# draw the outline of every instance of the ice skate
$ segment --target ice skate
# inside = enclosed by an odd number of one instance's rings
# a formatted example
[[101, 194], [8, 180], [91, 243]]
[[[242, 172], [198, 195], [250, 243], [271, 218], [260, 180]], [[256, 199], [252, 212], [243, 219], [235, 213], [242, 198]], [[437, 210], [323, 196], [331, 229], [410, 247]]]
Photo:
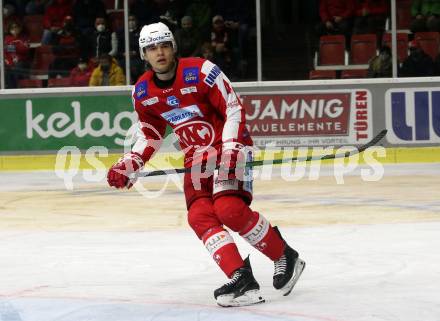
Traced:
[[260, 287], [253, 275], [249, 259], [249, 257], [244, 260], [245, 266], [235, 271], [230, 281], [214, 291], [214, 296], [217, 302], [217, 304], [223, 307], [233, 307], [251, 305], [265, 302], [260, 292]]
[[285, 296], [289, 295], [302, 273], [305, 267], [305, 262], [299, 258], [298, 253], [293, 249], [286, 243], [286, 246], [283, 254], [280, 259], [274, 262], [274, 267], [273, 286], [278, 290]]

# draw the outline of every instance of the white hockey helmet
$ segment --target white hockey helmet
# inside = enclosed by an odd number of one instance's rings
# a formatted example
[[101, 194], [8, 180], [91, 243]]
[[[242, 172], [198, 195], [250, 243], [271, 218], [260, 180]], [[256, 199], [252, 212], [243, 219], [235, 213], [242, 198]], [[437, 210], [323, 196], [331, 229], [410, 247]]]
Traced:
[[144, 48], [152, 45], [156, 45], [160, 43], [167, 42], [171, 42], [173, 47], [174, 52], [177, 52], [177, 46], [173, 34], [165, 24], [161, 22], [157, 22], [159, 23], [154, 23], [144, 26], [141, 30], [139, 38], [139, 44], [140, 56], [143, 61], [144, 59]]

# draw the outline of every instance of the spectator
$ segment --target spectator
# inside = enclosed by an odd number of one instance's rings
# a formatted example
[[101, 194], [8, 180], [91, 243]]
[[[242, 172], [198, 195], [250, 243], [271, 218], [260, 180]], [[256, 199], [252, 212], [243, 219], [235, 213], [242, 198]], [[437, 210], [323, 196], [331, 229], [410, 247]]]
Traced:
[[55, 57], [49, 72], [49, 77], [53, 78], [56, 77], [64, 77], [68, 76], [70, 70], [76, 65], [80, 51], [78, 36], [75, 29], [72, 17], [67, 15], [64, 20], [62, 29], [60, 29], [57, 33], [53, 35], [51, 42], [52, 47], [52, 51]]
[[27, 78], [29, 71], [30, 64], [29, 49], [29, 38], [22, 34], [22, 26], [16, 22], [12, 22], [9, 26], [7, 35], [4, 40], [4, 51], [6, 88], [17, 88], [17, 83], [19, 79]]
[[432, 59], [429, 55], [425, 53], [416, 40], [414, 40], [409, 43], [409, 49], [410, 53], [408, 57], [404, 61], [400, 70], [399, 76], [404, 77], [417, 77], [432, 76], [434, 75], [435, 67], [434, 63]]
[[149, 22], [153, 20], [152, 17], [151, 1], [149, 0], [134, 0], [136, 1], [132, 1], [129, 10], [129, 12], [135, 14], [138, 22], [142, 26], [149, 23]]
[[440, 31], [440, 0], [413, 0], [411, 8], [411, 13], [413, 20], [410, 27], [412, 32], [435, 31], [437, 32]]
[[9, 27], [13, 22], [16, 23], [20, 23], [20, 19], [19, 18], [16, 14], [16, 8], [10, 3], [8, 3], [4, 5], [3, 10], [3, 23], [4, 33], [7, 33]]
[[198, 54], [200, 47], [200, 32], [193, 27], [192, 18], [189, 16], [184, 16], [181, 20], [181, 29], [178, 29], [175, 33], [175, 37], [177, 45], [178, 50], [181, 57], [190, 57], [195, 56]]
[[87, 45], [88, 57], [93, 57], [97, 58], [105, 53], [111, 56], [116, 56], [118, 51], [118, 41], [116, 33], [109, 30], [105, 17], [97, 17], [95, 20], [95, 31], [88, 36]]
[[43, 22], [44, 30], [42, 40], [42, 44], [46, 45], [50, 44], [53, 34], [55, 34], [62, 28], [64, 20], [66, 16], [71, 16], [71, 5], [70, 0], [54, 0], [47, 8], [43, 18]]
[[[28, 0], [3, 0], [3, 6], [8, 5], [6, 4], [11, 4], [14, 6], [15, 10], [15, 14], [21, 18], [22, 17], [25, 15], [25, 4], [26, 4]], [[22, 24], [21, 21], [20, 23]]]
[[389, 0], [357, 0], [355, 10], [355, 17], [353, 33], [356, 34], [363, 34], [372, 33], [376, 34], [379, 41], [379, 43], [385, 28], [386, 21], [389, 11]]
[[91, 65], [89, 64], [85, 58], [79, 58], [77, 65], [77, 66], [72, 69], [70, 73], [71, 85], [72, 86], [80, 87], [89, 85], [89, 83], [93, 69]]
[[206, 42], [202, 44], [200, 52], [201, 52], [201, 57], [210, 61], [216, 63], [214, 57], [214, 49], [211, 44], [212, 43]]
[[383, 78], [392, 77], [392, 55], [390, 47], [386, 46], [382, 46], [380, 50], [378, 55], [374, 57], [369, 61], [369, 65], [367, 77], [370, 78]]
[[[193, 0], [187, 7], [185, 11], [185, 15], [191, 16], [193, 20], [193, 27], [201, 32], [210, 30], [211, 24], [212, 10], [210, 0]], [[206, 40], [209, 39], [209, 32], [205, 33], [207, 34], [202, 34], [202, 40]]]
[[[251, 13], [255, 12], [254, 1], [252, 0], [237, 0], [231, 1], [215, 0], [214, 12], [224, 18], [225, 22], [225, 27], [230, 31], [233, 60], [239, 63], [238, 68], [243, 77], [246, 73], [247, 65], [247, 59], [249, 55], [248, 49], [249, 37], [249, 30], [254, 20]], [[247, 10], [243, 10], [243, 8], [247, 8]]]
[[95, 28], [95, 21], [97, 17], [106, 17], [106, 10], [105, 5], [102, 0], [76, 0], [73, 6], [72, 10], [72, 14], [75, 26], [78, 31], [83, 36], [89, 35], [89, 34], [94, 32]]
[[226, 30], [223, 17], [219, 15], [215, 15], [212, 20], [211, 39], [211, 44], [214, 49], [214, 59], [220, 68], [230, 75], [232, 73], [231, 66], [232, 61], [230, 51], [230, 36], [228, 31]]
[[[136, 16], [134, 14], [130, 14], [128, 18], [129, 40], [129, 51], [128, 49], [130, 60], [130, 75], [132, 82], [135, 82], [141, 74], [145, 71], [144, 64], [140, 57], [139, 50], [139, 44], [138, 42], [140, 31]], [[124, 29], [118, 30], [118, 36], [117, 36], [119, 44], [118, 45], [119, 52], [118, 55], [118, 61], [119, 65], [125, 69], [125, 59], [126, 55], [125, 44], [125, 38]]]
[[98, 65], [93, 71], [89, 82], [89, 86], [110, 86], [125, 85], [126, 83], [124, 73], [121, 67], [119, 66], [114, 58], [108, 54], [102, 54], [98, 60]]
[[130, 8], [130, 12], [135, 13], [140, 25], [148, 24], [154, 22], [158, 22], [160, 21], [168, 25], [171, 30], [175, 29], [177, 25], [178, 18], [181, 17], [181, 12], [185, 1], [161, 0], [138, 0], [134, 1]]
[[355, 5], [354, 0], [320, 0], [319, 7], [319, 13], [321, 20], [317, 27], [318, 36], [326, 35], [331, 34], [340, 34], [345, 35], [348, 45], [351, 32], [352, 20], [354, 15]]

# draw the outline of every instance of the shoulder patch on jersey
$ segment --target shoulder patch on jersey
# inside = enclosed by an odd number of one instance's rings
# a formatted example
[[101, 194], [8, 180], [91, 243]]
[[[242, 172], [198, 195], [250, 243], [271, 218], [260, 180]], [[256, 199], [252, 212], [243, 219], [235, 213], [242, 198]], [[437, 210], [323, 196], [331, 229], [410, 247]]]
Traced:
[[220, 68], [216, 65], [213, 65], [213, 66], [211, 70], [204, 79], [204, 81], [208, 86], [213, 87], [214, 84], [216, 79], [220, 74], [221, 72]]
[[139, 99], [141, 99], [147, 96], [147, 81], [145, 80], [143, 81], [142, 81], [135, 86], [135, 91], [134, 98]]
[[197, 67], [188, 67], [183, 69], [183, 79], [185, 84], [197, 84], [199, 81], [199, 68]]

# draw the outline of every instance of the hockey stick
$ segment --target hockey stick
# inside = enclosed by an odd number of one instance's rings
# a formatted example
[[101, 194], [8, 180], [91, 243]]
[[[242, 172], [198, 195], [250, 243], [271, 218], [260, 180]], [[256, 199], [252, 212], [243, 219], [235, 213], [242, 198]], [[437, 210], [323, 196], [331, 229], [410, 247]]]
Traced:
[[[335, 154], [330, 154], [319, 156], [291, 157], [291, 158], [275, 159], [271, 161], [263, 160], [252, 161], [246, 163], [245, 167], [252, 167], [261, 166], [267, 164], [279, 164], [289, 162], [307, 162], [317, 160], [324, 160], [340, 158], [346, 158], [363, 152], [370, 147], [375, 146], [379, 142], [385, 137], [387, 133], [386, 128], [378, 134], [370, 141], [363, 145], [353, 150], [347, 152]], [[139, 173], [137, 177], [147, 177], [164, 175], [177, 174], [191, 172], [191, 167], [189, 168], [170, 169], [164, 170], [159, 170], [148, 172]], [[219, 169], [218, 165], [215, 169]]]

